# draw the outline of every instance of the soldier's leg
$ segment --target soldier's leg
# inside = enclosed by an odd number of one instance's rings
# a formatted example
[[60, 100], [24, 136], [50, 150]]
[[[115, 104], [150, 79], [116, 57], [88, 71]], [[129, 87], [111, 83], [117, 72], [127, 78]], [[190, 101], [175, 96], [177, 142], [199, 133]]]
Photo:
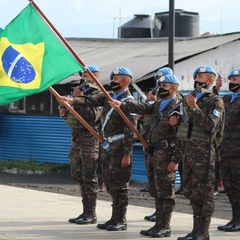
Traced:
[[123, 188], [119, 189], [116, 189], [116, 191], [112, 191], [112, 195], [116, 196], [113, 198], [115, 199], [119, 199], [116, 215], [112, 216], [114, 217], [113, 224], [107, 227], [107, 230], [110, 231], [114, 231], [127, 230], [127, 223], [126, 218], [127, 208], [129, 200], [129, 189], [127, 188]]
[[[116, 200], [118, 200], [117, 210], [113, 216], [113, 224], [107, 227], [107, 230], [112, 231], [127, 230], [127, 219], [126, 221], [127, 208], [129, 201], [129, 186], [131, 167], [128, 167], [121, 171], [114, 171], [115, 174], [112, 174], [111, 186], [109, 191], [113, 199], [113, 203], [114, 207], [116, 206], [117, 202]], [[119, 179], [116, 179], [116, 176], [118, 176]]]
[[236, 208], [234, 201], [233, 203], [233, 198], [231, 197], [232, 181], [232, 173], [230, 165], [230, 157], [228, 156], [229, 157], [222, 156], [221, 159], [220, 164], [220, 168], [223, 184], [231, 206], [232, 210], [232, 218], [227, 224], [223, 225], [220, 225], [216, 228], [219, 230], [224, 231], [226, 227], [231, 226], [233, 226], [232, 225], [234, 221]]
[[[213, 199], [214, 195], [214, 190], [215, 168], [214, 169], [215, 161], [215, 153], [213, 147], [211, 150], [211, 154], [210, 159], [207, 150], [210, 147], [204, 144], [206, 143], [199, 143], [199, 146], [193, 146], [195, 144], [186, 144], [187, 148], [185, 161], [183, 163], [184, 194], [190, 201], [192, 205], [193, 209], [193, 227], [192, 232], [183, 237], [179, 237], [178, 240], [204, 239], [205, 240], [209, 239], [209, 235], [208, 231], [212, 215], [214, 211], [214, 203]], [[204, 152], [200, 150], [203, 148]]]
[[131, 163], [130, 166], [126, 167], [122, 167], [121, 164], [124, 153], [124, 145], [121, 141], [115, 143], [111, 145], [112, 149], [111, 153], [110, 154], [110, 164], [111, 166], [109, 170], [110, 172], [110, 178], [109, 191], [113, 199], [117, 199], [119, 200], [118, 207], [118, 215], [117, 222], [107, 227], [107, 230], [112, 231], [127, 230], [127, 223], [126, 218], [127, 208], [129, 200], [129, 185], [132, 167]]
[[[195, 162], [195, 169], [193, 172], [193, 188], [192, 192], [193, 192], [191, 201], [192, 200], [198, 210], [192, 209], [196, 211], [197, 232], [193, 234], [193, 239], [209, 239], [209, 228], [212, 216], [214, 212], [215, 207], [214, 202], [214, 188], [215, 170], [214, 165], [215, 167], [215, 153], [212, 149], [210, 159], [208, 159], [208, 154], [205, 155], [204, 158], [197, 158]], [[201, 206], [202, 210], [201, 215], [197, 212], [200, 208], [197, 204]], [[197, 166], [199, 166], [199, 169], [196, 169]]]
[[79, 184], [81, 196], [82, 198], [83, 211], [79, 216], [72, 218], [71, 217], [68, 221], [71, 223], [76, 223], [77, 220], [82, 218], [84, 214], [85, 208], [87, 201], [88, 201], [86, 192], [83, 186], [82, 173], [82, 162], [80, 156], [80, 146], [78, 142], [72, 140], [71, 145], [69, 156], [70, 162], [71, 176], [74, 182]]
[[201, 216], [202, 208], [197, 204], [196, 206], [191, 198], [192, 192], [192, 172], [190, 163], [187, 158], [184, 158], [182, 162], [182, 187], [184, 191], [184, 196], [188, 199], [189, 199], [193, 209], [193, 230], [183, 237], [178, 237], [177, 240], [192, 240], [193, 236], [193, 234], [197, 232], [199, 220], [199, 217], [197, 218], [196, 216]]
[[117, 223], [118, 219], [118, 208], [119, 202], [118, 204], [118, 199], [113, 199], [113, 202], [111, 206], [112, 206], [112, 211], [111, 218], [107, 221], [105, 223], [99, 224], [98, 223], [97, 228], [102, 229], [107, 229], [108, 225], [109, 226]]
[[110, 153], [109, 153], [105, 151], [103, 152], [102, 153], [102, 158], [103, 176], [103, 181], [107, 191], [111, 196], [112, 198], [112, 213], [110, 219], [103, 223], [98, 224], [97, 227], [97, 228], [102, 229], [107, 229], [107, 227], [117, 222], [118, 214], [118, 210], [119, 200], [115, 195], [113, 191], [112, 193], [111, 178]]
[[231, 232], [240, 231], [240, 164], [239, 157], [235, 157], [229, 156], [228, 160], [231, 171], [227, 182], [227, 180], [224, 181], [226, 186], [226, 192], [228, 196], [232, 209], [232, 221], [230, 225], [226, 226], [225, 226], [224, 230], [228, 232]]
[[[151, 215], [147, 216], [146, 215], [144, 219], [153, 221], [152, 220], [152, 218], [155, 218], [155, 223], [156, 221], [156, 207], [158, 204], [156, 203], [157, 193], [154, 176], [154, 173], [153, 162], [155, 159], [154, 157], [148, 156], [147, 160], [146, 165], [148, 180], [148, 185], [149, 193], [155, 200], [155, 212]], [[140, 234], [147, 236], [149, 235], [149, 232], [153, 231], [156, 227], [156, 223], [154, 226], [146, 230], [142, 230], [141, 229]]]
[[83, 136], [83, 142], [81, 142], [81, 149], [80, 154], [82, 161], [82, 178], [83, 182], [82, 184], [87, 196], [87, 203], [84, 205], [85, 213], [84, 217], [76, 221], [77, 224], [87, 224], [96, 223], [97, 219], [96, 214], [96, 205], [98, 185], [98, 178], [97, 174], [98, 162], [98, 155], [99, 145], [95, 138], [94, 138], [88, 134], [85, 135], [87, 136]]
[[170, 237], [171, 235], [171, 229], [170, 225], [172, 213], [175, 205], [175, 200], [170, 198], [164, 199], [166, 198], [158, 198], [155, 200], [156, 208], [156, 222], [155, 226], [148, 234], [148, 236], [157, 237], [161, 237], [159, 238], [166, 237]]
[[171, 233], [170, 224], [172, 212], [175, 205], [175, 194], [174, 189], [175, 173], [166, 171], [168, 165], [169, 165], [172, 156], [170, 151], [161, 150], [154, 153], [155, 160], [154, 158], [154, 180], [156, 188], [156, 196], [155, 200], [156, 210], [156, 227], [154, 230], [150, 231], [148, 235], [154, 237], [170, 237]]
[[[145, 155], [145, 162], [147, 175], [148, 181], [148, 191], [150, 195], [154, 198], [156, 197], [156, 190], [155, 186], [154, 177], [153, 164], [154, 158], [149, 155], [146, 152]], [[153, 214], [145, 216], [144, 219], [149, 221], [154, 221], [154, 218], [156, 218], [156, 210]], [[144, 229], [143, 232], [145, 231]], [[141, 231], [140, 233], [142, 234]]]

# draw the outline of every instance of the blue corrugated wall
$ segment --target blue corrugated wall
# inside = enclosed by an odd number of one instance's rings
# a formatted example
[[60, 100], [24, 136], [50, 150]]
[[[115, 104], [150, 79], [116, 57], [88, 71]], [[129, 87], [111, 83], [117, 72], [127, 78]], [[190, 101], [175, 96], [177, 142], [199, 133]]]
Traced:
[[62, 164], [69, 163], [68, 159], [68, 155], [70, 143], [70, 128], [66, 126], [64, 120], [57, 116], [42, 116], [20, 115], [6, 115], [2, 114], [0, 117], [0, 160], [34, 160], [41, 163], [49, 162], [54, 163], [60, 163]]
[[[69, 163], [68, 154], [70, 146], [70, 140], [71, 136], [70, 129], [65, 123], [64, 119], [57, 116], [41, 116], [5, 114], [0, 114], [0, 161], [9, 160], [33, 160], [42, 163], [54, 163], [67, 164]], [[147, 182], [143, 151], [142, 145], [140, 143], [136, 143], [134, 147], [133, 156], [133, 163], [132, 180], [143, 182]], [[179, 176], [178, 174], [176, 184], [179, 185]]]

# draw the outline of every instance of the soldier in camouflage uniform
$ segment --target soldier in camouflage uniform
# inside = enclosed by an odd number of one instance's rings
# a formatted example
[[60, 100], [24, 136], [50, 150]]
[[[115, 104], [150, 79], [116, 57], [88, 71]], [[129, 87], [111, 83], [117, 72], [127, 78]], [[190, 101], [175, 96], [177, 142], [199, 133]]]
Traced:
[[[100, 94], [94, 95], [90, 98], [70, 98], [62, 97], [63, 100], [71, 104], [90, 106], [103, 106], [103, 120], [104, 118], [102, 129], [104, 139], [109, 142], [110, 148], [109, 152], [105, 151], [103, 155], [103, 179], [107, 192], [112, 196], [112, 216], [106, 223], [96, 225], [100, 229], [105, 229], [112, 231], [126, 230], [127, 228], [126, 215], [129, 198], [129, 185], [132, 167], [132, 152], [135, 139], [134, 133], [130, 129], [118, 112], [111, 107], [107, 99], [103, 93], [98, 93]], [[110, 86], [113, 91], [109, 92], [113, 99], [117, 99], [120, 101], [135, 101], [129, 91], [128, 87], [131, 82], [132, 74], [130, 70], [126, 68], [120, 67], [112, 71], [110, 76], [111, 82]], [[128, 113], [127, 117], [136, 128], [136, 116]]]
[[146, 236], [157, 237], [169, 237], [171, 234], [170, 222], [175, 203], [174, 183], [176, 178], [175, 173], [178, 167], [178, 164], [172, 161], [175, 147], [176, 128], [170, 125], [170, 118], [168, 113], [170, 109], [180, 101], [181, 97], [177, 92], [179, 81], [177, 77], [173, 75], [165, 75], [160, 78], [160, 81], [158, 95], [161, 99], [153, 102], [145, 103], [141, 103], [123, 102], [113, 101], [112, 106], [120, 106], [125, 111], [141, 114], [155, 114], [156, 116], [150, 127], [150, 131], [148, 139], [150, 144], [154, 150], [153, 156], [149, 156], [147, 160], [148, 161], [147, 168], [149, 192], [151, 196], [155, 199], [156, 213], [156, 222], [154, 226], [147, 230], [143, 230], [139, 233]]
[[[154, 76], [154, 78], [156, 81], [156, 85], [154, 89], [149, 93], [147, 98], [147, 102], [151, 101], [155, 101], [157, 98], [157, 94], [159, 87], [160, 82], [159, 80], [162, 76], [174, 74], [171, 68], [167, 67], [163, 67], [158, 70]], [[149, 115], [142, 115], [142, 120], [141, 118], [142, 124], [142, 134], [143, 138], [147, 140], [150, 130], [151, 123], [154, 119], [156, 116], [153, 114]], [[145, 216], [144, 219], [149, 221], [156, 222], [156, 212], [153, 213], [153, 214]], [[148, 159], [149, 153], [148, 155], [145, 151], [144, 153], [145, 159], [145, 164], [147, 172], [148, 170], [148, 163], [149, 163]]]
[[221, 153], [220, 166], [223, 183], [225, 189], [231, 205], [232, 211], [232, 220], [225, 225], [218, 226], [218, 230], [226, 231], [229, 232], [240, 231], [240, 146], [240, 82], [240, 68], [236, 68], [230, 72], [228, 78], [230, 81], [229, 85], [229, 89], [232, 93], [224, 96], [223, 99], [225, 107], [226, 116], [223, 141], [221, 147]]
[[[96, 205], [98, 182], [97, 170], [98, 166], [98, 161], [99, 143], [87, 129], [62, 105], [60, 105], [60, 116], [65, 117], [67, 123], [71, 128], [72, 132], [70, 154], [69, 153], [71, 170], [71, 175], [74, 182], [79, 183], [82, 200], [83, 209], [83, 213], [77, 217], [68, 219], [70, 223], [83, 224], [89, 224], [96, 223], [97, 219], [96, 214]], [[101, 114], [101, 109], [94, 107], [83, 107], [73, 103], [73, 107], [77, 113], [97, 131], [99, 125], [98, 121]], [[87, 81], [87, 84], [85, 88], [83, 87], [85, 97], [86, 96], [90, 96], [99, 91], [99, 90], [87, 72], [81, 72], [79, 73], [83, 80]], [[99, 68], [93, 65], [88, 65], [89, 68], [98, 79], [99, 76]], [[74, 87], [74, 96], [77, 97], [81, 94], [79, 87]]]
[[177, 137], [184, 142], [183, 176], [183, 181], [182, 185], [184, 190], [184, 194], [190, 201], [193, 211], [193, 220], [194, 220], [192, 232], [183, 237], [179, 237], [178, 240], [209, 240], [209, 229], [210, 223], [214, 210], [214, 187], [215, 171], [214, 167], [215, 163], [215, 150], [221, 141], [221, 134], [224, 118], [224, 107], [222, 98], [212, 92], [212, 87], [215, 80], [216, 74], [215, 70], [209, 66], [200, 66], [195, 71], [193, 75], [195, 81], [194, 84], [194, 88], [201, 85], [205, 84], [205, 88], [195, 97], [189, 93], [186, 97], [186, 109], [189, 119], [187, 123], [181, 121], [178, 128]]

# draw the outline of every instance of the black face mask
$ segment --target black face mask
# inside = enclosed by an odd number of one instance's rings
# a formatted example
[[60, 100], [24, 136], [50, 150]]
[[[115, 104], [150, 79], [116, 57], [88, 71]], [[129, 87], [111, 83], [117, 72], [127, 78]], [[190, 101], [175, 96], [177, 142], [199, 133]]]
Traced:
[[158, 96], [162, 99], [163, 99], [169, 96], [170, 94], [169, 90], [167, 90], [163, 88], [160, 87], [158, 91]]
[[201, 86], [204, 85], [205, 85], [204, 88], [206, 87], [206, 83], [204, 82], [202, 82], [194, 81], [194, 89], [196, 89], [196, 88]]
[[111, 90], [115, 92], [121, 89], [120, 83], [118, 83], [111, 81], [110, 86]]
[[232, 92], [237, 92], [240, 88], [240, 84], [230, 83], [229, 84], [229, 90]]

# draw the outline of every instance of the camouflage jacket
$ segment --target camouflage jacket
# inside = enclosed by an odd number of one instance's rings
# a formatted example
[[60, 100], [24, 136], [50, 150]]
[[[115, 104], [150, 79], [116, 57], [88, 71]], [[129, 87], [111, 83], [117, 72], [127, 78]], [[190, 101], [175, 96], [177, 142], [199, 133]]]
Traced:
[[[77, 113], [91, 126], [97, 130], [100, 124], [100, 117], [102, 112], [101, 108], [95, 107], [87, 107], [76, 104], [72, 104], [74, 105], [72, 106]], [[70, 126], [71, 128], [75, 129], [85, 129], [85, 128], [78, 119], [76, 119], [74, 115], [69, 111], [68, 110], [66, 117], [66, 124]], [[85, 96], [90, 96], [100, 91], [97, 89], [90, 89], [90, 91], [86, 92]]]
[[[128, 155], [132, 153], [133, 145], [135, 140], [135, 136], [123, 119], [116, 110], [114, 110], [111, 115], [109, 120], [104, 129], [104, 137], [110, 137], [117, 134], [124, 134], [124, 155]], [[103, 107], [102, 112], [103, 110], [102, 114], [103, 122], [106, 117], [107, 114], [111, 108], [106, 97], [105, 96], [102, 92], [99, 93], [90, 97], [85, 96], [77, 98], [74, 98], [74, 105], [83, 105], [89, 107], [96, 107], [101, 106]], [[136, 116], [135, 116], [130, 113], [125, 114], [135, 128], [137, 124], [136, 120]], [[126, 98], [127, 96], [131, 96], [131, 94], [128, 89], [127, 91], [117, 98], [117, 100], [121, 100], [122, 98]], [[108, 93], [112, 96], [115, 92], [110, 92]], [[129, 102], [134, 102], [134, 99], [130, 99]]]
[[225, 95], [223, 98], [225, 109], [225, 124], [223, 140], [221, 147], [221, 155], [232, 156], [240, 156], [240, 94], [231, 104], [231, 100], [232, 94], [228, 94], [230, 95]]
[[[178, 138], [182, 139], [186, 141], [192, 141], [197, 140], [209, 142], [211, 136], [214, 143], [216, 137], [222, 129], [222, 124], [224, 120], [224, 106], [223, 101], [221, 97], [209, 91], [204, 90], [204, 94], [197, 102], [198, 107], [195, 110], [188, 107], [186, 109], [189, 119], [188, 124], [181, 122], [178, 128], [178, 135], [177, 133]], [[222, 139], [218, 139], [216, 144], [219, 145]]]
[[158, 100], [153, 103], [154, 104], [149, 103], [145, 103], [123, 102], [120, 108], [126, 111], [144, 115], [148, 115], [150, 114], [156, 116], [153, 120], [150, 126], [150, 130], [148, 138], [148, 141], [152, 144], [166, 140], [172, 143], [175, 139], [175, 133], [176, 129], [169, 124], [169, 117], [168, 113], [173, 107], [175, 105], [179, 102], [180, 98], [179, 95], [172, 100], [162, 112], [162, 115], [159, 115], [159, 108], [162, 100]]

